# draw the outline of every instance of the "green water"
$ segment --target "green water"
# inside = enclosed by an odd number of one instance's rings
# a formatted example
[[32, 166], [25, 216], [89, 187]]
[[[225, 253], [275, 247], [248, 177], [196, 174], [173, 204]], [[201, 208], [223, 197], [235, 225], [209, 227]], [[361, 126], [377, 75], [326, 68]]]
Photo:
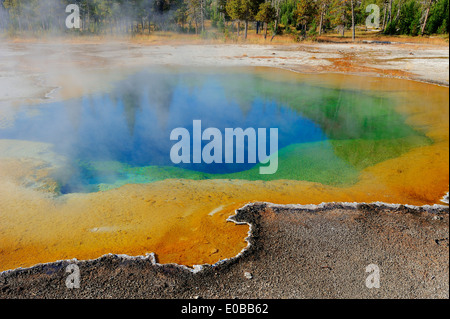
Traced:
[[[391, 95], [382, 92], [370, 93], [366, 91], [334, 89], [319, 87], [293, 81], [284, 82], [268, 81], [266, 77], [255, 76], [250, 78], [236, 76], [232, 80], [222, 82], [226, 97], [230, 96], [237, 102], [244, 113], [251, 109], [253, 102], [262, 97], [266, 100], [273, 100], [280, 104], [285, 105], [318, 124], [327, 136], [328, 140], [310, 143], [292, 144], [279, 150], [279, 169], [274, 175], [259, 175], [259, 165], [243, 172], [228, 174], [209, 174], [172, 167], [149, 166], [145, 167], [135, 167], [118, 163], [110, 163], [118, 166], [114, 168], [128, 177], [113, 184], [99, 184], [99, 190], [106, 190], [129, 183], [147, 183], [172, 178], [180, 178], [197, 180], [208, 179], [281, 180], [279, 179], [308, 181], [337, 186], [348, 186], [357, 182], [361, 170], [387, 160], [398, 157], [416, 147], [433, 144], [431, 139], [406, 124], [404, 116], [395, 111], [398, 100]], [[202, 75], [189, 84], [194, 88], [202, 82]]]
[[[395, 111], [399, 102], [393, 94], [327, 87], [310, 83], [306, 80], [283, 79], [282, 73], [276, 75], [247, 72], [228, 72], [221, 69], [200, 72], [184, 69], [148, 69], [135, 74], [115, 84], [110, 92], [85, 96], [79, 99], [42, 106], [40, 115], [30, 118], [20, 113], [13, 128], [0, 131], [0, 138], [43, 141], [55, 145], [55, 151], [69, 158], [74, 173], [67, 179], [54, 176], [61, 186], [61, 193], [103, 191], [130, 183], [149, 183], [171, 178], [193, 179], [296, 180], [315, 182], [336, 186], [347, 186], [357, 182], [362, 169], [399, 156], [412, 149], [433, 143], [425, 135], [406, 124], [404, 116]], [[171, 129], [192, 125], [192, 120], [201, 120], [207, 126], [220, 128], [231, 127], [278, 128], [280, 132], [277, 173], [270, 175], [259, 175], [259, 164], [239, 166], [173, 165], [168, 157], [173, 143], [169, 138]]]

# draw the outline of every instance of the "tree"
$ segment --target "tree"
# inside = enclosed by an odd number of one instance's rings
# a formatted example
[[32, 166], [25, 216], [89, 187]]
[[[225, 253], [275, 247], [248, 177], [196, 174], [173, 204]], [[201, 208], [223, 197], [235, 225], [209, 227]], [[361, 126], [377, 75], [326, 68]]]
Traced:
[[297, 24], [301, 25], [302, 31], [303, 36], [306, 36], [306, 32], [308, 25], [312, 22], [317, 11], [316, 3], [312, 0], [299, 0], [297, 4], [296, 13], [297, 20]]
[[227, 12], [232, 19], [238, 21], [238, 35], [239, 37], [240, 25], [240, 21], [245, 21], [245, 30], [244, 39], [247, 39], [248, 29], [248, 25], [250, 21], [254, 21], [254, 19], [258, 11], [259, 5], [261, 2], [261, 0], [231, 0], [227, 2], [226, 8]]
[[437, 0], [431, 7], [429, 14], [428, 22], [425, 28], [425, 33], [430, 34], [439, 33], [437, 34], [449, 33], [449, 0]]
[[433, 2], [433, 0], [429, 0], [426, 9], [424, 21], [421, 28], [420, 35], [423, 35], [427, 22], [429, 16], [429, 12]]
[[322, 33], [323, 25], [325, 15], [330, 5], [330, 0], [319, 0], [317, 1], [317, 5], [319, 8], [320, 13], [319, 32], [319, 37]]
[[256, 20], [264, 23], [264, 39], [268, 38], [267, 37], [268, 28], [268, 24], [276, 19], [276, 13], [275, 9], [270, 2], [265, 2], [260, 5], [259, 10], [255, 18]]
[[21, 16], [22, 14], [23, 6], [23, 2], [19, 0], [5, 0], [3, 4], [4, 8], [8, 10], [10, 19], [13, 24], [12, 27], [17, 29], [17, 27], [19, 31], [22, 30]]
[[351, 6], [350, 1], [352, 0], [333, 0], [331, 4], [330, 12], [332, 16], [332, 20], [333, 24], [339, 27], [341, 31], [341, 35], [344, 36], [345, 28], [349, 20], [349, 16], [351, 16]]
[[[239, 37], [241, 21], [245, 23], [245, 39], [247, 35], [250, 22], [256, 21], [264, 23], [266, 39], [268, 26], [273, 21], [273, 39], [282, 27], [289, 31], [300, 28], [304, 36], [307, 29], [317, 25], [320, 36], [326, 28], [336, 27], [340, 29], [343, 35], [346, 28], [352, 28], [352, 38], [355, 39], [356, 26], [364, 22], [367, 16], [365, 9], [368, 4], [377, 4], [381, 9], [382, 30], [387, 34], [421, 35], [439, 33], [449, 33], [449, 0], [244, 0], [0, 0], [0, 31], [41, 33], [46, 32], [66, 32], [126, 34], [144, 33], [153, 30], [183, 30], [186, 23], [195, 27], [197, 34], [206, 29], [206, 20], [211, 20], [213, 26], [220, 24], [220, 30], [224, 27], [227, 20], [235, 20]], [[65, 29], [65, 7], [69, 4], [76, 4], [80, 7], [81, 30], [75, 31]]]
[[350, 0], [351, 2], [351, 10], [352, 26], [352, 40], [354, 43], [355, 39], [355, 15], [354, 4], [354, 0]]
[[241, 17], [242, 17], [240, 4], [241, 0], [228, 0], [226, 6], [226, 10], [228, 14], [232, 20], [236, 20], [238, 21], [237, 30], [237, 35], [239, 38], [240, 32], [240, 21]]
[[198, 34], [199, 24], [201, 28], [202, 33], [205, 29], [204, 20], [205, 9], [204, 4], [204, 0], [185, 0], [185, 3], [187, 7], [187, 10], [188, 22], [193, 23], [194, 23], [195, 27], [195, 31], [197, 35]]

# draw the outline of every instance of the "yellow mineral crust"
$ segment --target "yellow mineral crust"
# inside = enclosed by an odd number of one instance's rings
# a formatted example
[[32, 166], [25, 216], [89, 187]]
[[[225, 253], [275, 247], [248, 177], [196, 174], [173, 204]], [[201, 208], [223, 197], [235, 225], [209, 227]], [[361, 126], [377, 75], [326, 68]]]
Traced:
[[[245, 240], [249, 229], [248, 225], [237, 225], [226, 220], [237, 209], [250, 202], [264, 201], [282, 204], [318, 204], [324, 202], [381, 202], [420, 205], [438, 203], [448, 190], [449, 174], [448, 88], [410, 82], [405, 90], [398, 93], [408, 101], [397, 110], [406, 115], [409, 124], [424, 132], [435, 141], [432, 145], [416, 148], [399, 157], [385, 161], [363, 170], [358, 183], [347, 187], [333, 187], [316, 183], [282, 180], [272, 182], [233, 180], [166, 180], [149, 184], [129, 185], [104, 192], [55, 196], [37, 187], [28, 187], [24, 180], [42, 181], [49, 169], [44, 166], [37, 170], [35, 160], [18, 157], [7, 157], [4, 153], [0, 160], [0, 271], [64, 259], [93, 259], [108, 253], [139, 255], [155, 252], [160, 263], [176, 263], [190, 266], [205, 263], [212, 264], [222, 259], [233, 257], [248, 245]], [[375, 79], [366, 86], [371, 89], [386, 89], [386, 81], [400, 81]], [[375, 86], [373, 81], [384, 84]], [[395, 85], [391, 84], [390, 88], [395, 91]]]

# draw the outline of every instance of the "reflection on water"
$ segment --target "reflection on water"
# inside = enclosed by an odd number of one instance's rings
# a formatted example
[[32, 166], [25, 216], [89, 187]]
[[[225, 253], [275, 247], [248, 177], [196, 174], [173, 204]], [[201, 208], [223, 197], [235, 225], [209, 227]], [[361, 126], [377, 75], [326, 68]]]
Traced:
[[[394, 111], [395, 101], [382, 95], [377, 96], [357, 91], [323, 88], [302, 83], [269, 81], [255, 74], [210, 73], [170, 72], [163, 70], [149, 70], [135, 74], [116, 84], [110, 92], [85, 96], [79, 99], [55, 103], [39, 107], [39, 113], [32, 116], [25, 110], [17, 116], [14, 126], [0, 130], [0, 139], [16, 139], [52, 143], [54, 151], [67, 157], [72, 163], [74, 172], [68, 180], [60, 180], [62, 193], [94, 191], [115, 187], [128, 183], [144, 183], [169, 178], [207, 179], [214, 178], [231, 178], [253, 180], [264, 179], [268, 180], [285, 179], [305, 180], [337, 185], [355, 182], [360, 169], [389, 158], [395, 157], [413, 147], [430, 143], [428, 139], [404, 123], [404, 118]], [[202, 128], [215, 127], [224, 132], [224, 128], [279, 128], [279, 171], [273, 175], [263, 176], [258, 174], [258, 164], [190, 164], [174, 165], [170, 160], [170, 149], [175, 142], [169, 140], [170, 133], [174, 128], [183, 127], [192, 132], [192, 120], [202, 120]]]

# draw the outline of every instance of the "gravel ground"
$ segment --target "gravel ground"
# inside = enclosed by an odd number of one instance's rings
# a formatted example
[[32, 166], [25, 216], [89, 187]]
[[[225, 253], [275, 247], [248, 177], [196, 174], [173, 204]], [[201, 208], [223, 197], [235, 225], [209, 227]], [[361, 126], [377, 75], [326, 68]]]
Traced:
[[[128, 258], [124, 256], [108, 255], [92, 261], [64, 261], [6, 272], [0, 274], [0, 298], [151, 298], [160, 299], [185, 298], [189, 299], [208, 298], [402, 298], [449, 298], [449, 211], [446, 207], [410, 208], [402, 206], [392, 207], [361, 204], [354, 207], [341, 204], [329, 204], [312, 208], [255, 203], [240, 209], [233, 218], [236, 222], [246, 222], [252, 225], [248, 248], [238, 257], [214, 266], [207, 266], [195, 273], [185, 268], [173, 265], [158, 265], [152, 255], [147, 258]], [[80, 271], [80, 289], [68, 289], [65, 284], [67, 276], [66, 267], [71, 263], [78, 264]], [[367, 289], [366, 278], [374, 272], [365, 272], [368, 264], [375, 264], [380, 270], [380, 288]]]
[[275, 67], [305, 73], [336, 73], [408, 79], [449, 86], [449, 45], [433, 45], [406, 43], [379, 44], [375, 43], [325, 43], [278, 45], [212, 44], [177, 44], [149, 45], [131, 42], [109, 41], [79, 43], [67, 41], [15, 41], [1, 40], [0, 45], [0, 125], [15, 113], [9, 107], [23, 103], [41, 103], [51, 97], [56, 100], [76, 97], [91, 90], [100, 90], [112, 80], [119, 69], [148, 67], [154, 65], [179, 65], [197, 67], [203, 66], [226, 67]]

